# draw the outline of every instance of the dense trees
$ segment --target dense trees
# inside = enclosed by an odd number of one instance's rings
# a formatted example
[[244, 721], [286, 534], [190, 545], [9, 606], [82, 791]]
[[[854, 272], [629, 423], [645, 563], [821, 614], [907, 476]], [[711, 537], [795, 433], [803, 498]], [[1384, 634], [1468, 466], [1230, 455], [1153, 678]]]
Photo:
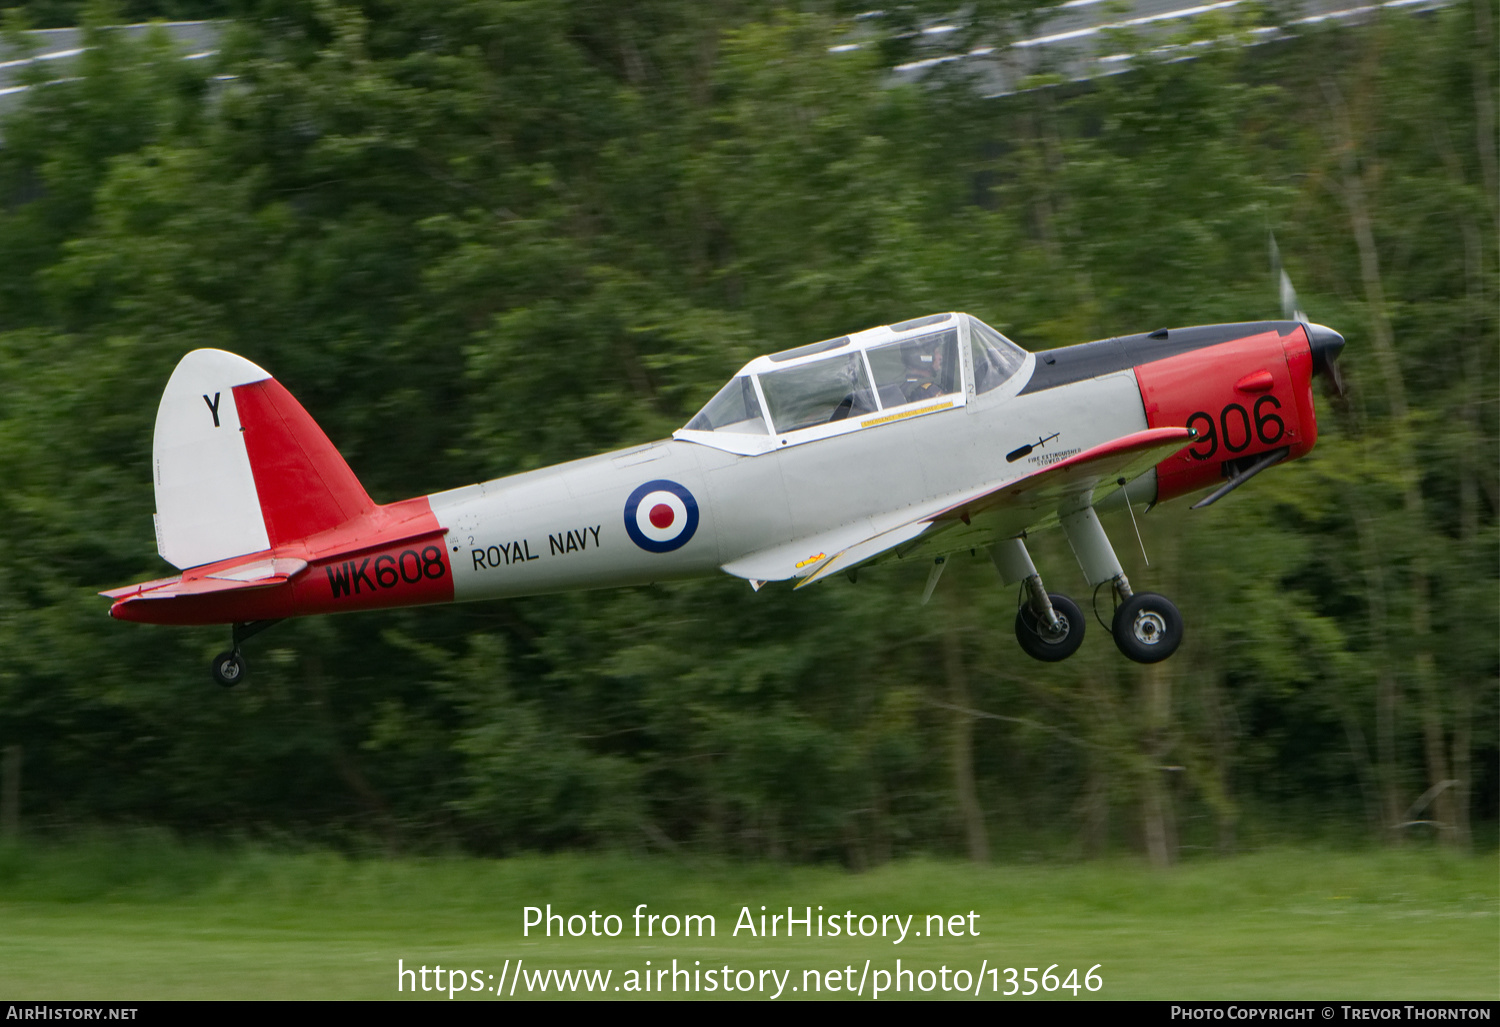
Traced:
[[[775, 4], [446, 2], [247, 4], [215, 64], [180, 62], [162, 38], [135, 47], [96, 27], [77, 76], [33, 89], [2, 129], [0, 196], [0, 742], [24, 745], [27, 823], [127, 820], [419, 848], [456, 843], [490, 852], [606, 843], [869, 864], [914, 847], [999, 856], [1130, 844], [1168, 862], [1180, 848], [1333, 830], [1395, 841], [1431, 834], [1467, 846], [1475, 816], [1493, 830], [1496, 798], [1496, 198], [1494, 9], [1486, 0], [1424, 16], [1308, 33], [1272, 49], [1206, 45], [1194, 62], [1153, 62], [1096, 84], [980, 101], [962, 78], [888, 89], [880, 46], [830, 54], [845, 24]], [[1351, 402], [1321, 413], [1323, 438], [1312, 458], [1267, 474], [1205, 515], [1167, 507], [1141, 522], [1144, 568], [1127, 519], [1110, 526], [1129, 573], [1180, 599], [1191, 625], [1183, 652], [1158, 668], [1129, 666], [1097, 638], [1069, 663], [1042, 668], [1019, 655], [1008, 630], [1014, 607], [981, 557], [954, 561], [931, 606], [916, 605], [926, 568], [893, 565], [796, 596], [732, 580], [290, 623], [253, 642], [256, 683], [231, 694], [211, 691], [203, 667], [223, 633], [116, 625], [92, 591], [162, 572], [151, 546], [149, 443], [157, 396], [178, 356], [199, 345], [232, 349], [268, 367], [306, 404], [381, 502], [666, 435], [751, 354], [939, 309], [969, 309], [1034, 349], [1168, 324], [1259, 318], [1277, 311], [1264, 246], [1274, 228], [1311, 315], [1345, 333]], [[1073, 558], [1055, 538], [1037, 549], [1065, 589]]]

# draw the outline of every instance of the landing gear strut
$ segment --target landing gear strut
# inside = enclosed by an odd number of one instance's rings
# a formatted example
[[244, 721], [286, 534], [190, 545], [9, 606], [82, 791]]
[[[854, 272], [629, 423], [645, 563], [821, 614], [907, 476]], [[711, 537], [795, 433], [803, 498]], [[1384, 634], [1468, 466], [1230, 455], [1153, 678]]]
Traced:
[[[1119, 603], [1111, 628], [1116, 645], [1127, 658], [1142, 663], [1156, 663], [1173, 655], [1183, 638], [1183, 620], [1177, 608], [1167, 599], [1154, 593], [1134, 593], [1091, 505], [1061, 517], [1064, 530], [1090, 586], [1110, 585]], [[1071, 656], [1081, 646], [1086, 620], [1078, 605], [1066, 595], [1047, 592], [1021, 538], [1000, 541], [991, 548], [991, 559], [1006, 584], [1023, 583], [1027, 598], [1016, 614], [1015, 631], [1019, 645], [1028, 655], [1045, 662], [1056, 662]]]
[[1044, 662], [1058, 662], [1072, 655], [1082, 644], [1086, 622], [1081, 610], [1074, 601], [1065, 595], [1053, 593], [1046, 596], [1056, 619], [1051, 627], [1038, 617], [1030, 603], [1024, 604], [1016, 613], [1015, 631], [1018, 642], [1027, 655]]
[[231, 688], [245, 681], [248, 673], [247, 664], [239, 648], [244, 641], [279, 622], [278, 618], [257, 621], [236, 623], [232, 625], [232, 648], [217, 655], [211, 665], [211, 676], [216, 683], [225, 688]]
[[1058, 662], [1072, 655], [1082, 644], [1086, 622], [1081, 610], [1073, 600], [1063, 594], [1047, 592], [1021, 539], [1009, 539], [996, 544], [991, 550], [991, 557], [1003, 581], [1023, 583], [1028, 597], [1016, 614], [1015, 631], [1019, 645], [1029, 655], [1044, 662]]
[[1082, 569], [1091, 585], [1110, 584], [1119, 603], [1112, 622], [1111, 631], [1118, 649], [1131, 660], [1142, 663], [1155, 663], [1170, 657], [1180, 645], [1183, 634], [1183, 621], [1176, 607], [1164, 597], [1153, 593], [1134, 593], [1092, 506], [1088, 506], [1062, 517], [1062, 525]]

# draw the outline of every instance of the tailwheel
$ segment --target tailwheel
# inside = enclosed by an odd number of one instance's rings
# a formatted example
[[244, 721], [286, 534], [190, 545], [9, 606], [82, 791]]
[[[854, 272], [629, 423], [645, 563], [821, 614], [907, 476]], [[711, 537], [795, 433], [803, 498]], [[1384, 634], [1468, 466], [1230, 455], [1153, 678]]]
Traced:
[[240, 647], [246, 640], [279, 623], [279, 619], [264, 619], [255, 621], [233, 623], [231, 632], [232, 648], [219, 654], [215, 657], [211, 666], [211, 674], [216, 683], [226, 688], [231, 688], [244, 682], [247, 676], [247, 666]]
[[1018, 610], [1015, 623], [1015, 633], [1021, 648], [1030, 656], [1044, 662], [1057, 662], [1067, 658], [1077, 651], [1082, 642], [1085, 629], [1085, 619], [1079, 606], [1066, 595], [1049, 593], [1047, 597], [1056, 616], [1056, 622], [1051, 627], [1027, 602]]
[[1140, 663], [1155, 663], [1166, 659], [1175, 653], [1183, 638], [1183, 622], [1180, 612], [1169, 600], [1158, 594], [1141, 592], [1130, 595], [1116, 610], [1112, 625], [1112, 633], [1118, 648], [1127, 658]]
[[247, 674], [247, 666], [241, 653], [236, 649], [222, 652], [215, 657], [211, 666], [211, 674], [216, 683], [226, 688], [231, 688], [243, 682]]

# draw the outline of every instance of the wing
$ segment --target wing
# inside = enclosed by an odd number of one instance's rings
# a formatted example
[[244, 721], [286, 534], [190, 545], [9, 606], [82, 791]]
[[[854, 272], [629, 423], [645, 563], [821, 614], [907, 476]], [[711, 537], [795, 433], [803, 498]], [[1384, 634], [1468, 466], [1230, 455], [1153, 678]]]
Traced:
[[857, 520], [831, 530], [758, 551], [725, 564], [722, 569], [729, 573], [749, 580], [758, 587], [760, 582], [792, 578], [806, 574], [832, 554], [839, 554], [872, 538], [881, 538], [900, 532], [905, 527], [910, 529], [910, 534], [893, 540], [890, 544], [895, 545], [926, 530], [928, 524], [913, 516], [922, 511], [909, 508]]
[[1072, 511], [1094, 503], [1098, 489], [1113, 492], [1196, 439], [1196, 433], [1184, 427], [1150, 429], [1126, 435], [1015, 479], [944, 498], [928, 511], [911, 516], [912, 510], [899, 524], [850, 544], [819, 561], [796, 587], [804, 587], [840, 571], [850, 569], [893, 550], [901, 556], [921, 546], [943, 553], [988, 544], [998, 538], [1016, 536], [1026, 529], [1046, 526]]

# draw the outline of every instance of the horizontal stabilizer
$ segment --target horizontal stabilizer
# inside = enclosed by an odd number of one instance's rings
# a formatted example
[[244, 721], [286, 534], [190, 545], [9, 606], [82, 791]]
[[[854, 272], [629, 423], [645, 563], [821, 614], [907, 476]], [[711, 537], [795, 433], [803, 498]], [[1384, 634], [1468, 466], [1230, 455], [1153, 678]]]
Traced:
[[126, 601], [137, 599], [164, 599], [221, 592], [270, 587], [285, 583], [308, 567], [305, 560], [290, 558], [275, 558], [222, 569], [199, 576], [182, 576], [145, 582], [100, 593], [104, 597]]
[[112, 599], [122, 599], [135, 596], [147, 591], [181, 582], [181, 576], [176, 576], [171, 578], [157, 579], [144, 582], [140, 582], [119, 588], [100, 592], [97, 594]]
[[274, 579], [285, 580], [298, 574], [308, 566], [307, 561], [297, 558], [280, 557], [272, 559], [264, 559], [252, 563], [211, 572], [206, 577], [217, 580], [249, 584], [255, 584]]

